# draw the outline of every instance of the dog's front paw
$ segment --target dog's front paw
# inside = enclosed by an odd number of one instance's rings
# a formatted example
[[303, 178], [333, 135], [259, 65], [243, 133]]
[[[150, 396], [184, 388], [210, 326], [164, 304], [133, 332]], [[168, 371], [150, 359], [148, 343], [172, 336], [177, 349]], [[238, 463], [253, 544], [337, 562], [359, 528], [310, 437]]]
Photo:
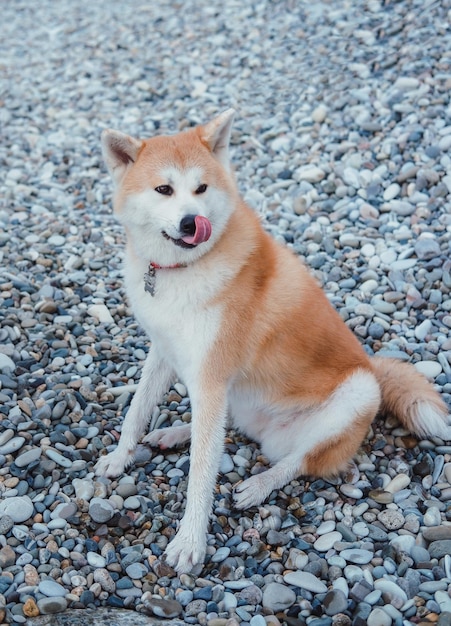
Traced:
[[178, 574], [187, 573], [191, 572], [196, 565], [203, 563], [206, 549], [205, 538], [200, 538], [193, 535], [180, 529], [172, 541], [170, 542], [165, 551], [166, 562], [177, 571]]
[[133, 460], [133, 454], [123, 454], [118, 448], [112, 452], [101, 457], [96, 464], [94, 469], [97, 476], [115, 477], [121, 474], [124, 470]]
[[235, 487], [233, 496], [234, 504], [237, 509], [246, 509], [260, 504], [265, 498], [267, 489], [264, 486], [264, 478], [263, 480], [264, 473], [255, 475], [239, 484]]

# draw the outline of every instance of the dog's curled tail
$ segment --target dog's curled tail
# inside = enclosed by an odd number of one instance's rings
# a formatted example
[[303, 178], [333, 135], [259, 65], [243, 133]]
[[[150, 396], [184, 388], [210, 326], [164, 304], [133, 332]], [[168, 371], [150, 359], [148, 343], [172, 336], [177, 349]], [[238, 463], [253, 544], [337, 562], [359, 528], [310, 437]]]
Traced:
[[445, 440], [451, 440], [451, 427], [449, 423], [449, 412], [447, 406], [428, 380], [411, 365], [392, 358], [374, 357], [371, 361], [377, 380], [380, 386], [382, 399], [380, 409], [381, 413], [394, 415], [406, 429], [420, 437], [437, 436]]

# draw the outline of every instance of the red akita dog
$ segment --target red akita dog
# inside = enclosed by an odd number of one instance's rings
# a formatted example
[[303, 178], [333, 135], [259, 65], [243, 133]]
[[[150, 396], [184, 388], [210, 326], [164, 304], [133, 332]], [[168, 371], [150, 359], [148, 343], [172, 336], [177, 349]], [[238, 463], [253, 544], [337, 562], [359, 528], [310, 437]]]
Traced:
[[209, 123], [177, 135], [141, 140], [108, 129], [101, 137], [105, 159], [115, 185], [114, 208], [127, 233], [125, 282], [135, 315], [152, 340], [137, 392], [125, 418], [118, 447], [96, 463], [97, 474], [117, 477], [133, 460], [134, 450], [147, 425], [153, 409], [175, 378], [186, 382], [192, 405], [192, 424], [153, 431], [143, 441], [164, 449], [191, 441], [191, 458], [186, 510], [177, 534], [166, 550], [166, 559], [179, 573], [188, 571], [204, 559], [207, 527], [228, 415], [235, 427], [258, 442], [273, 466], [267, 471], [251, 477], [235, 487], [235, 506], [242, 509], [260, 504], [271, 493], [299, 475], [329, 476], [344, 469], [359, 447], [378, 411], [394, 413], [412, 433], [450, 438], [446, 407], [431, 385], [411, 365], [379, 358], [369, 358], [309, 273], [289, 249], [277, 244], [262, 228], [255, 213], [240, 199], [229, 162], [228, 147], [233, 111], [228, 110]]

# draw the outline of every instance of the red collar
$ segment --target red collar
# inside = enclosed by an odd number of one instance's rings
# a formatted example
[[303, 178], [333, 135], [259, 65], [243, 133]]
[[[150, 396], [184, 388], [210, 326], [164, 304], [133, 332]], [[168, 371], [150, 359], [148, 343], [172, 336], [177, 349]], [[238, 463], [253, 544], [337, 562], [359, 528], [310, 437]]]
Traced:
[[177, 264], [165, 266], [162, 266], [156, 263], [150, 261], [149, 266], [150, 267], [156, 270], [157, 269], [168, 269], [185, 268], [187, 264]]

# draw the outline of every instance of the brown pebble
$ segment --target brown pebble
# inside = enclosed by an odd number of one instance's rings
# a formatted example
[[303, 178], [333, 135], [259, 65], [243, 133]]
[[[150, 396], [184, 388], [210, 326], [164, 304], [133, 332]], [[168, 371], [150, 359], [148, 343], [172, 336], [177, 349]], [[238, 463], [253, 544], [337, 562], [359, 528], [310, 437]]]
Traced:
[[28, 617], [35, 617], [39, 615], [40, 613], [38, 608], [34, 599], [30, 597], [26, 601], [23, 606], [23, 613]]

